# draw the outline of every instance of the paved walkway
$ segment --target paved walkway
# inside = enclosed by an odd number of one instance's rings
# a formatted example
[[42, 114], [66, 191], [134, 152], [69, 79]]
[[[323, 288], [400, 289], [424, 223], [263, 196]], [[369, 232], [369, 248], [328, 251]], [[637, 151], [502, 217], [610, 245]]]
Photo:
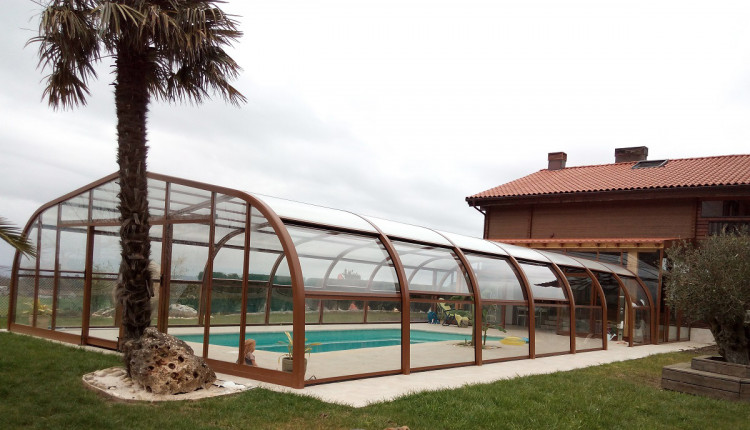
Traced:
[[289, 392], [314, 397], [327, 402], [358, 407], [362, 407], [372, 403], [387, 401], [406, 395], [423, 391], [455, 388], [472, 384], [488, 383], [499, 380], [537, 374], [543, 374], [576, 369], [613, 362], [642, 358], [650, 355], [698, 348], [711, 345], [703, 342], [680, 342], [657, 345], [645, 345], [630, 348], [620, 344], [610, 344], [608, 350], [581, 353], [489, 364], [415, 373], [408, 375], [397, 375], [310, 386], [303, 389], [295, 389], [222, 374], [218, 378], [253, 387], [261, 387], [280, 392]]

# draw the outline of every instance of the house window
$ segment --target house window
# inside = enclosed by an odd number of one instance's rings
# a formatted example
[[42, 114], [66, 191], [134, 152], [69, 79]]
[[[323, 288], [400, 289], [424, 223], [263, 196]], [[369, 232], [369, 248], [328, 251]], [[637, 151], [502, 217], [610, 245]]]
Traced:
[[703, 218], [726, 217], [750, 217], [750, 201], [742, 200], [714, 200], [712, 201], [705, 201], [701, 202], [701, 214]]

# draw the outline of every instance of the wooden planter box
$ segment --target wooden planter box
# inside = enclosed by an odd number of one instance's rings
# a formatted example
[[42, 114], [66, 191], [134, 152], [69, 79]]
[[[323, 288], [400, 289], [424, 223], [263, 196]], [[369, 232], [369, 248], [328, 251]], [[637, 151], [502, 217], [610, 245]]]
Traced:
[[662, 388], [682, 392], [730, 400], [737, 400], [750, 402], [750, 366], [730, 363], [725, 362], [721, 357], [702, 356], [694, 358], [690, 363], [680, 363], [673, 365], [665, 366], [662, 371]]

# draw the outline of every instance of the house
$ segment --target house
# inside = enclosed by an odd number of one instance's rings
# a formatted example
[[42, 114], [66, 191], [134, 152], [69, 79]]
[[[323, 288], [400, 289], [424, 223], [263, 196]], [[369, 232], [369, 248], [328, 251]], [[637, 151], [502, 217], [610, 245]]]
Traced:
[[712, 234], [750, 224], [750, 154], [678, 159], [648, 160], [648, 147], [616, 148], [614, 164], [566, 167], [567, 154], [563, 152], [548, 153], [548, 168], [467, 197], [468, 204], [484, 214], [484, 239], [539, 249], [551, 250], [621, 264], [639, 275], [648, 288], [655, 303], [659, 342], [683, 339], [689, 336], [686, 324], [665, 305], [663, 286], [664, 251], [678, 240], [699, 240]]

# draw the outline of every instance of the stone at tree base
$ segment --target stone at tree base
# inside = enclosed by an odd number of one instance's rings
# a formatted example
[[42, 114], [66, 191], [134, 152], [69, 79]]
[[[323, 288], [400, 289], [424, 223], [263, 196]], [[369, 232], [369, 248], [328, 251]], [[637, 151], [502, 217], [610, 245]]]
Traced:
[[149, 392], [156, 394], [175, 394], [191, 392], [201, 388], [208, 388], [216, 379], [215, 373], [208, 367], [203, 359], [194, 355], [192, 348], [183, 341], [173, 336], [160, 332], [152, 327], [148, 327], [140, 339], [126, 342], [123, 348], [126, 369], [132, 380]]

